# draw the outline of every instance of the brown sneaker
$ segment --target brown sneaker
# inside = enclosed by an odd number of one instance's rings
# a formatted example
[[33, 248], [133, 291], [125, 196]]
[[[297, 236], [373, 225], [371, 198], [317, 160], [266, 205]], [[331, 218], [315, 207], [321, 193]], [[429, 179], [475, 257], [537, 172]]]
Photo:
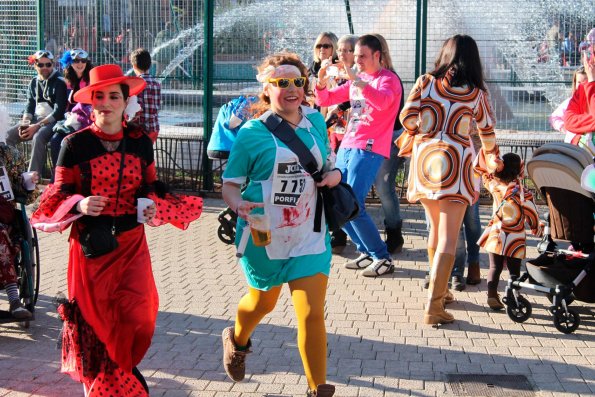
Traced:
[[32, 318], [32, 313], [19, 301], [14, 301], [10, 303], [10, 305], [9, 312], [13, 318], [21, 320], [27, 320]]
[[316, 391], [308, 390], [306, 397], [331, 397], [334, 395], [335, 391], [335, 387], [334, 385], [326, 384], [322, 384], [317, 386], [317, 390]]
[[238, 350], [234, 340], [234, 327], [229, 327], [224, 329], [222, 334], [223, 352], [223, 362], [224, 368], [229, 378], [236, 382], [242, 381], [245, 376], [245, 363], [246, 355], [250, 353], [251, 341], [248, 341], [247, 349], [242, 351]]

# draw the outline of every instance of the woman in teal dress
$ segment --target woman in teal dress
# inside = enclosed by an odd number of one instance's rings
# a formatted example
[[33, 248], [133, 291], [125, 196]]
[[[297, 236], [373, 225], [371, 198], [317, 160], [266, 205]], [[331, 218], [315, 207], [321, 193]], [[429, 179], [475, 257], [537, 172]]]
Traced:
[[[223, 198], [239, 217], [236, 240], [242, 255], [240, 262], [248, 283], [248, 292], [239, 302], [235, 325], [223, 330], [224, 362], [225, 370], [232, 380], [239, 381], [245, 377], [245, 358], [251, 347], [250, 335], [265, 315], [274, 309], [284, 283], [288, 282], [298, 322], [298, 345], [309, 387], [307, 396], [328, 397], [334, 395], [334, 386], [326, 384], [326, 333], [324, 321], [324, 304], [331, 259], [330, 238], [322, 215], [323, 226], [319, 232], [314, 231], [317, 194], [314, 179], [300, 167], [298, 156], [268, 130], [262, 121], [267, 117], [274, 117], [287, 122], [295, 134], [310, 150], [323, 173], [323, 179], [317, 186], [334, 186], [341, 181], [341, 172], [334, 168], [324, 120], [321, 114], [305, 105], [305, 94], [309, 92], [306, 68], [297, 55], [285, 53], [270, 56], [260, 65], [257, 79], [264, 85], [257, 108], [261, 117], [248, 122], [240, 131], [230, 153], [229, 161], [223, 176]], [[256, 213], [266, 214], [270, 220], [271, 242], [265, 246], [255, 246], [246, 222]], [[247, 184], [241, 193], [240, 186]]]

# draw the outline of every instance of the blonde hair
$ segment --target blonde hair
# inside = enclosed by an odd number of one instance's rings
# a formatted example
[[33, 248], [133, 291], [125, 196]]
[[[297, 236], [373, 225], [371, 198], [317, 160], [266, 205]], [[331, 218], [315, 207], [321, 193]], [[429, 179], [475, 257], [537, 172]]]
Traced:
[[386, 40], [382, 35], [375, 33], [371, 35], [375, 36], [379, 41], [380, 41], [382, 49], [380, 62], [382, 67], [389, 70], [394, 71], [394, 67], [392, 61], [387, 41]]
[[584, 68], [584, 66], [580, 66], [574, 71], [572, 81], [572, 94], [573, 96], [575, 92], [577, 88], [576, 87], [579, 73], [580, 74], [582, 74], [586, 76], [586, 72]]
[[314, 61], [318, 63], [321, 62], [321, 61], [318, 56], [316, 48], [316, 44], [317, 46], [323, 38], [325, 38], [329, 39], [332, 43], [333, 48], [333, 52], [331, 58], [333, 59], [337, 57], [336, 48], [337, 50], [337, 44], [338, 40], [336, 35], [334, 33], [330, 32], [323, 32], [318, 35], [318, 36], [315, 41], [313, 47], [313, 57]]

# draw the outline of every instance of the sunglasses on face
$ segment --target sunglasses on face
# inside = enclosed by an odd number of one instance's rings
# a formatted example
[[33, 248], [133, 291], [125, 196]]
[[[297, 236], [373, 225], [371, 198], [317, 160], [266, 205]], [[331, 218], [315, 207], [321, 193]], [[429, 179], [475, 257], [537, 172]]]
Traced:
[[70, 51], [70, 55], [72, 59], [82, 58], [84, 59], [88, 58], [88, 53], [85, 51], [81, 49], [74, 49]]
[[296, 78], [273, 78], [268, 80], [268, 82], [272, 84], [273, 86], [283, 88], [288, 88], [291, 82], [295, 87], [300, 88], [304, 87], [304, 86], [306, 82], [306, 78], [304, 77], [298, 77]]
[[79, 63], [83, 63], [83, 64], [87, 63], [87, 59], [75, 59], [71, 62], [75, 64]]
[[326, 49], [331, 49], [333, 47], [332, 44], [318, 44], [314, 47], [317, 49], [323, 48]]
[[52, 67], [52, 63], [51, 62], [43, 63], [38, 63], [40, 62], [36, 63], [36, 66], [39, 68], [48, 68]]

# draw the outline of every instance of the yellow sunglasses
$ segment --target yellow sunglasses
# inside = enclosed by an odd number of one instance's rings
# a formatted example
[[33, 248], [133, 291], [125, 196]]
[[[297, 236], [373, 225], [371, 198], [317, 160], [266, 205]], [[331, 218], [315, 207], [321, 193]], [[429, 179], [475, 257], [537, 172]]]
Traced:
[[306, 82], [306, 77], [298, 77], [296, 78], [272, 78], [267, 81], [272, 84], [276, 87], [284, 88], [288, 88], [291, 82], [295, 87], [300, 88], [304, 87]]

